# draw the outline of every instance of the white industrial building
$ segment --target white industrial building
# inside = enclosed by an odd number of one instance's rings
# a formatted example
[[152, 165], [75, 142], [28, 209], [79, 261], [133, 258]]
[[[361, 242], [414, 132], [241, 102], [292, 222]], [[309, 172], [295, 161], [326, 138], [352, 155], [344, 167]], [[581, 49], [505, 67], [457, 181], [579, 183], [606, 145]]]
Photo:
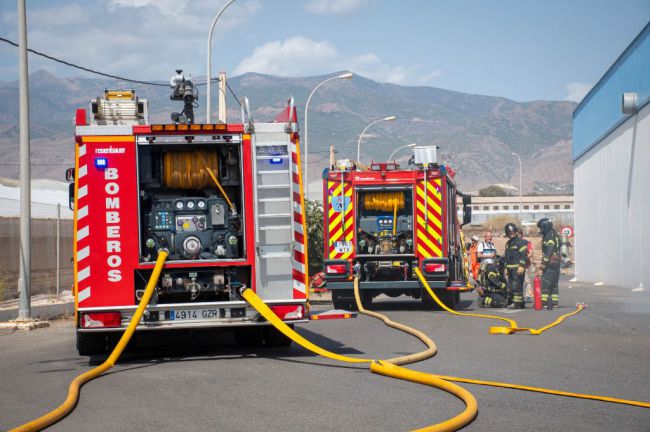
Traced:
[[577, 107], [573, 115], [573, 153], [574, 167], [576, 279], [580, 281], [619, 286], [641, 291], [650, 287], [650, 22], [619, 57]]

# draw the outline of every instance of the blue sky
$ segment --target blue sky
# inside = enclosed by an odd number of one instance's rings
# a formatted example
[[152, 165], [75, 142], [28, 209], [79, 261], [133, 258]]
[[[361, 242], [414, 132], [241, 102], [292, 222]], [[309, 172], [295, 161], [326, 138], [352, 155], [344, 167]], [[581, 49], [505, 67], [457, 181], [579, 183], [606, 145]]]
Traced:
[[[346, 69], [375, 80], [403, 85], [425, 85], [471, 93], [506, 97], [517, 101], [579, 99], [601, 76], [650, 19], [650, 0], [528, 0], [402, 0], [237, 0], [225, 13], [217, 25], [213, 48], [213, 73], [223, 69], [231, 76], [250, 71], [286, 76], [319, 75]], [[92, 68], [137, 79], [168, 79], [177, 67], [195, 76], [205, 76], [207, 31], [212, 18], [225, 2], [202, 0], [28, 0], [29, 43], [32, 48]], [[16, 1], [0, 1], [0, 36], [17, 41]], [[15, 48], [0, 44], [0, 80], [17, 80], [17, 54]], [[78, 75], [82, 73], [30, 55], [30, 71], [44, 68], [61, 75]]]

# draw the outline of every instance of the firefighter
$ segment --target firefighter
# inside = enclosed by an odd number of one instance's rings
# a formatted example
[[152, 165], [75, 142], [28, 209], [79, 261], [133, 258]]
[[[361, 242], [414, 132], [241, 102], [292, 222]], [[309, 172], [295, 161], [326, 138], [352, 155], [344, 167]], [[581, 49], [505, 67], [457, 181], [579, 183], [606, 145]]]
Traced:
[[512, 296], [512, 303], [508, 305], [508, 309], [521, 309], [525, 308], [525, 304], [523, 294], [523, 289], [528, 253], [528, 247], [527, 242], [519, 237], [517, 226], [513, 223], [507, 223], [504, 228], [505, 234], [509, 239], [505, 247], [505, 254], [506, 268], [508, 279], [509, 291]]
[[481, 265], [479, 273], [479, 282], [477, 290], [479, 295], [479, 299], [478, 303], [479, 307], [487, 307], [502, 308], [507, 306], [507, 288], [504, 271], [505, 269], [505, 259], [502, 257], [497, 257], [496, 262], [492, 261], [484, 261]]
[[551, 221], [547, 218], [543, 218], [538, 221], [537, 225], [543, 238], [542, 241], [542, 249], [543, 255], [541, 264], [538, 270], [538, 276], [541, 272], [542, 282], [542, 304], [546, 305], [550, 295], [553, 307], [559, 305], [559, 293], [558, 286], [561, 260], [560, 253], [561, 242], [559, 237], [554, 229]]

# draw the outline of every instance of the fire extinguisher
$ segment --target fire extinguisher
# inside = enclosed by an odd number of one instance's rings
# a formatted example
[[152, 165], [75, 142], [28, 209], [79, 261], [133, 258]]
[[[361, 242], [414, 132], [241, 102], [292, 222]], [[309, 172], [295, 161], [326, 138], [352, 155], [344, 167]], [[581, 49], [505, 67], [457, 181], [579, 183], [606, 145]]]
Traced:
[[542, 308], [541, 291], [541, 279], [539, 276], [535, 276], [534, 281], [534, 309], [537, 310], [541, 310]]

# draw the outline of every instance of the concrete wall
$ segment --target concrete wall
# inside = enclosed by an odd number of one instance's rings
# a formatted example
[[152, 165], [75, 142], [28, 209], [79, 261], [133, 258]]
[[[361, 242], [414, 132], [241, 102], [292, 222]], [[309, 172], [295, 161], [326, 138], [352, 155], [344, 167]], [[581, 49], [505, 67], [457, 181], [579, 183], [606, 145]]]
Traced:
[[576, 278], [581, 281], [636, 288], [642, 285], [647, 289], [650, 285], [650, 104], [646, 104], [639, 113], [630, 117], [610, 134], [575, 161], [574, 178], [575, 204], [575, 234]]

